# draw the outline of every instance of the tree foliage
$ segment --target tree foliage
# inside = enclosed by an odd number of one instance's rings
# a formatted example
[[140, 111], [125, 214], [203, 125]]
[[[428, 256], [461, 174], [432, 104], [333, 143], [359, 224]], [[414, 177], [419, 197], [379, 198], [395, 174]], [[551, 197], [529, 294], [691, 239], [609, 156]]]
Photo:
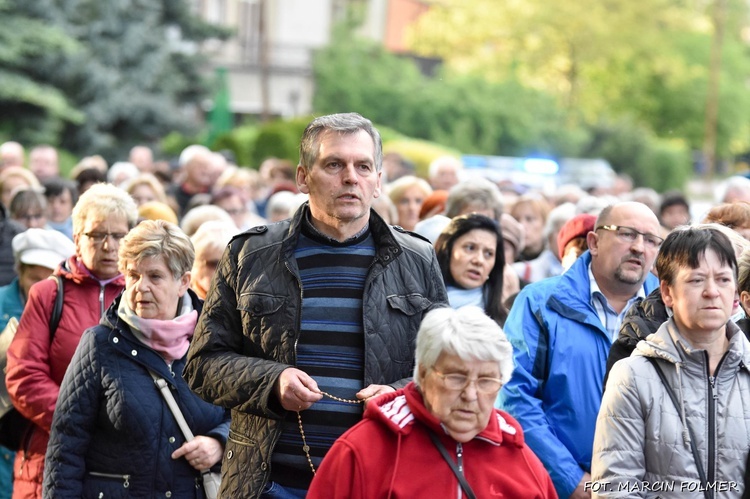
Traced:
[[[652, 0], [645, 2], [626, 0], [582, 0], [559, 2], [540, 0], [517, 0], [498, 2], [491, 0], [443, 0], [433, 3], [428, 13], [421, 17], [410, 34], [411, 45], [418, 54], [442, 58], [452, 70], [466, 74], [478, 74], [495, 81], [518, 80], [523, 86], [539, 89], [555, 97], [566, 110], [588, 123], [594, 124], [607, 116], [630, 117], [649, 128], [659, 137], [684, 139], [692, 149], [700, 149], [703, 142], [705, 109], [707, 96], [709, 50], [713, 31], [711, 15], [714, 1]], [[724, 0], [727, 6], [722, 71], [717, 152], [723, 156], [747, 150], [747, 129], [750, 98], [745, 87], [750, 71], [747, 48], [740, 35], [747, 18], [748, 4], [739, 0]]]
[[30, 143], [54, 142], [66, 122], [79, 123], [83, 115], [72, 105], [67, 96], [53, 85], [49, 77], [38, 70], [38, 63], [52, 52], [71, 54], [80, 48], [76, 41], [59, 28], [48, 25], [38, 18], [33, 18], [19, 12], [13, 0], [0, 0], [0, 95], [0, 136]]
[[317, 112], [326, 113], [346, 110], [359, 112], [375, 122], [391, 126], [407, 136], [435, 141], [451, 148], [479, 153], [512, 155], [528, 153], [536, 149], [562, 148], [572, 139], [562, 124], [564, 117], [552, 98], [536, 90], [525, 88], [515, 81], [493, 83], [476, 76], [454, 76], [444, 71], [433, 79], [422, 75], [411, 60], [399, 58], [386, 52], [382, 47], [368, 42], [339, 39], [317, 54], [314, 65], [316, 88], [313, 105]]
[[379, 124], [385, 125], [411, 137], [432, 141], [464, 153], [512, 156], [542, 155], [556, 157], [602, 157], [609, 160], [618, 171], [628, 172], [639, 184], [662, 188], [681, 187], [691, 170], [690, 158], [683, 141], [663, 141], [631, 114], [615, 119], [604, 116], [590, 123], [580, 113], [572, 112], [553, 94], [526, 86], [516, 77], [493, 81], [474, 73], [460, 73], [444, 67], [434, 78], [422, 75], [410, 59], [396, 57], [373, 43], [351, 38], [340, 32], [339, 38], [317, 54], [314, 64], [316, 83], [314, 106], [317, 113], [359, 112]]
[[[57, 135], [58, 140], [46, 139], [79, 154], [99, 153], [111, 160], [118, 159], [135, 143], [152, 142], [173, 130], [188, 131], [197, 111], [200, 100], [206, 95], [207, 87], [199, 70], [200, 57], [197, 51], [197, 44], [209, 37], [222, 37], [228, 34], [224, 31], [206, 24], [195, 17], [184, 0], [39, 0], [30, 3], [23, 0], [0, 0], [5, 3], [18, 19], [33, 25], [56, 26], [51, 32], [68, 44], [57, 41], [31, 58], [26, 54], [18, 54], [14, 60], [27, 62], [18, 72], [33, 83], [43, 81], [53, 90], [45, 97], [68, 105], [63, 114], [67, 119], [58, 124], [50, 135]], [[38, 108], [43, 121], [53, 116], [54, 106], [43, 107], [27, 96], [19, 100], [23, 108]], [[186, 113], [191, 108], [193, 115]]]

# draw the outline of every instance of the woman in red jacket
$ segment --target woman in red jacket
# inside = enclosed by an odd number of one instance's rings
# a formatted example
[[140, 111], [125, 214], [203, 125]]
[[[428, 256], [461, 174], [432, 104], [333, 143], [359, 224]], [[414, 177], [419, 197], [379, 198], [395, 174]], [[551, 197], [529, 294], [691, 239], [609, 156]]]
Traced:
[[416, 497], [445, 498], [500, 497], [557, 498], [554, 486], [542, 464], [524, 442], [521, 426], [510, 415], [492, 407], [498, 392], [512, 373], [512, 348], [499, 326], [478, 307], [468, 306], [456, 310], [448, 308], [432, 310], [425, 317], [417, 335], [415, 380], [402, 390], [382, 395], [369, 402], [363, 420], [339, 438], [324, 459], [309, 489], [308, 498], [345, 499]]
[[108, 307], [124, 287], [124, 280], [118, 269], [118, 250], [120, 241], [137, 222], [137, 209], [135, 203], [126, 192], [108, 184], [96, 184], [81, 196], [73, 211], [73, 238], [77, 253], [57, 268], [54, 274], [63, 278], [63, 304], [59, 324], [55, 331], [50, 331], [50, 321], [57, 292], [57, 284], [52, 280], [44, 280], [32, 286], [16, 335], [7, 352], [6, 382], [11, 400], [22, 415], [33, 422], [22, 441], [22, 449], [17, 453], [14, 468], [14, 485], [13, 498], [41, 498], [44, 460], [54, 410], [57, 402], [60, 384], [84, 330], [97, 324]]

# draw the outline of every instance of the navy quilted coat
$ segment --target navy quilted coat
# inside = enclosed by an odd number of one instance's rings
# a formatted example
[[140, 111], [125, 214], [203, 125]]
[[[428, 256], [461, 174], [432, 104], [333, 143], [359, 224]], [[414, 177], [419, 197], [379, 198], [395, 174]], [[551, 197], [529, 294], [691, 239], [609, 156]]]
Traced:
[[[233, 239], [223, 257], [211, 287], [189, 351], [185, 375], [191, 386], [202, 398], [232, 410], [232, 422], [223, 461], [221, 497], [234, 498], [258, 497], [270, 475], [271, 455], [281, 432], [281, 421], [286, 414], [274, 392], [274, 385], [283, 370], [296, 364], [295, 347], [299, 332], [302, 294], [298, 269], [293, 255], [307, 205], [303, 205], [291, 220], [253, 228]], [[405, 386], [413, 372], [416, 334], [424, 314], [435, 307], [448, 306], [444, 284], [433, 248], [428, 242], [399, 228], [390, 227], [371, 210], [370, 225], [377, 252], [366, 279], [363, 300], [363, 319], [365, 342], [364, 385], [388, 384], [397, 388]]]
[[[109, 309], [101, 324], [85, 332], [62, 383], [46, 456], [43, 497], [48, 498], [118, 498], [122, 497], [157, 498], [204, 498], [199, 473], [183, 458], [172, 460], [171, 453], [186, 442], [172, 414], [150, 375], [148, 369], [154, 370], [171, 384], [172, 392], [194, 434], [210, 436], [225, 444], [229, 425], [229, 412], [203, 401], [191, 392], [182, 377], [185, 357], [172, 363], [171, 369], [160, 356], [135, 338], [125, 323], [117, 317], [118, 298]], [[200, 311], [201, 301], [189, 290], [195, 309]]]

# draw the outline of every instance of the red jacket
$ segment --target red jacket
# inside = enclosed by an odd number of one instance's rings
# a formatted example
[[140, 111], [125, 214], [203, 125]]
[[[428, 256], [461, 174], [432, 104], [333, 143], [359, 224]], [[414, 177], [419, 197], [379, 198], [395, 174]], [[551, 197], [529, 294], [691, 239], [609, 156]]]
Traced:
[[63, 377], [84, 330], [96, 325], [114, 299], [124, 289], [124, 278], [121, 276], [104, 285], [94, 278], [75, 256], [66, 262], [66, 268], [59, 267], [54, 273], [64, 277], [64, 297], [62, 315], [53, 340], [50, 344], [49, 324], [58, 287], [54, 280], [46, 279], [32, 286], [15, 336], [7, 352], [7, 364], [6, 383], [11, 400], [20, 413], [35, 423], [32, 434], [25, 436], [26, 450], [16, 453], [13, 498], [40, 498], [44, 460], [54, 411]]
[[[429, 413], [416, 386], [411, 382], [404, 389], [381, 396], [369, 403], [363, 420], [339, 438], [324, 459], [312, 483], [307, 498], [312, 499], [406, 498], [427, 497], [432, 499], [465, 497], [453, 472], [429, 438], [427, 426], [438, 435], [455, 462], [458, 444], [443, 431], [438, 420]], [[462, 444], [464, 475], [478, 498], [557, 498], [553, 484], [542, 464], [524, 442], [521, 426], [508, 414], [495, 409], [487, 427], [472, 440]]]

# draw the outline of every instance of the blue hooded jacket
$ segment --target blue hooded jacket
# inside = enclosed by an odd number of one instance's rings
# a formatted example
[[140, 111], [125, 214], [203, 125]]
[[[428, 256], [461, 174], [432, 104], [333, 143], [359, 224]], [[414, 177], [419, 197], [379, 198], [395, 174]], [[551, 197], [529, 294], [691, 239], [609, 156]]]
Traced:
[[[559, 497], [566, 498], [572, 494], [585, 472], [590, 472], [595, 425], [602, 397], [606, 363], [612, 340], [600, 320], [591, 300], [588, 270], [592, 255], [587, 250], [564, 274], [527, 285], [516, 299], [505, 324], [504, 331], [514, 347], [514, 371], [511, 379], [500, 392], [496, 405], [509, 413], [521, 423], [527, 443], [540, 459], [550, 474]], [[646, 296], [658, 285], [658, 279], [649, 273], [643, 286]]]

